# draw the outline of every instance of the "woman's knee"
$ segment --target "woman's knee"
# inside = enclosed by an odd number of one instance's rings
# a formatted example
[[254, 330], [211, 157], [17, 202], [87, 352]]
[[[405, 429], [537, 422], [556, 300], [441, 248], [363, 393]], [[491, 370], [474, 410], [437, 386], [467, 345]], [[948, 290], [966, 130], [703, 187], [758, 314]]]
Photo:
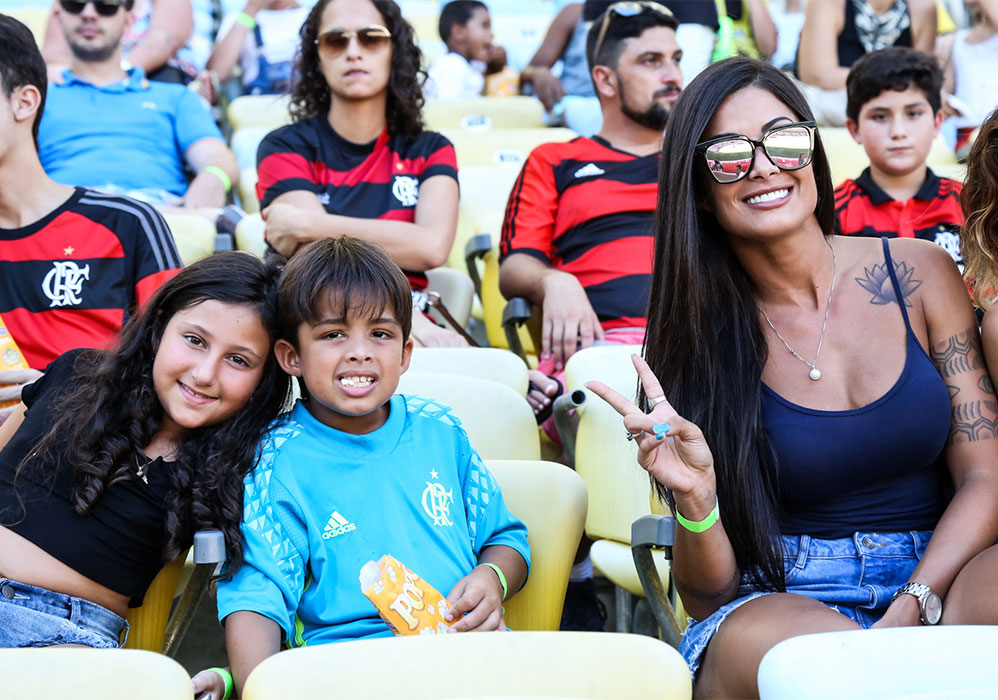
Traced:
[[720, 626], [705, 650], [696, 685], [698, 696], [752, 697], [757, 695], [756, 675], [763, 656], [776, 644], [791, 637], [812, 633], [859, 629], [855, 622], [818, 601], [801, 595], [789, 593], [777, 593], [749, 601], [732, 612]]
[[998, 624], [998, 596], [995, 595], [994, 582], [998, 576], [998, 546], [992, 546], [972, 558], [957, 575], [944, 601], [942, 624]]

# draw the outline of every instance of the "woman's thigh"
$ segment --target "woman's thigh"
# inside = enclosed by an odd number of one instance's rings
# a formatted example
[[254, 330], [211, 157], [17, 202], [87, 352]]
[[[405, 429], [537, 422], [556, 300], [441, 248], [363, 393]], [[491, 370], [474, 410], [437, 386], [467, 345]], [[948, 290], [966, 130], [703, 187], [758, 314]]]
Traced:
[[745, 698], [758, 696], [757, 673], [762, 658], [769, 649], [784, 639], [804, 634], [859, 629], [859, 625], [851, 619], [820, 602], [802, 595], [787, 593], [776, 593], [751, 600], [733, 611], [720, 626], [707, 647], [694, 685], [694, 696], [704, 698]]
[[994, 625], [998, 624], [998, 593], [996, 593], [995, 582], [998, 578], [998, 546], [992, 546], [977, 555], [968, 562], [958, 574], [950, 588], [943, 604], [942, 624], [983, 624]]

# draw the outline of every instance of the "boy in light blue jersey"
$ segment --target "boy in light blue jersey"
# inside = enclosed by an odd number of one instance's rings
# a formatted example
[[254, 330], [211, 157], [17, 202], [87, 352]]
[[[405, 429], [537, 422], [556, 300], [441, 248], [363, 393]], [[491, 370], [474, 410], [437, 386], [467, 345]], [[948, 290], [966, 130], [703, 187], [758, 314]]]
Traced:
[[258, 466], [245, 480], [244, 563], [218, 586], [218, 615], [225, 625], [229, 657], [238, 690], [253, 667], [284, 644], [295, 646], [391, 635], [372, 603], [362, 594], [358, 578], [363, 564], [389, 553], [448, 597], [453, 631], [505, 629], [502, 613], [504, 587], [492, 563], [504, 574], [510, 595], [525, 582], [530, 559], [525, 526], [508, 512], [497, 484], [471, 445], [461, 424], [446, 406], [421, 397], [393, 395], [411, 357], [411, 293], [405, 276], [380, 248], [346, 236], [320, 240], [295, 255], [283, 274], [278, 295], [283, 338], [274, 349], [283, 368], [299, 380], [303, 396], [290, 413], [276, 422], [261, 446]]

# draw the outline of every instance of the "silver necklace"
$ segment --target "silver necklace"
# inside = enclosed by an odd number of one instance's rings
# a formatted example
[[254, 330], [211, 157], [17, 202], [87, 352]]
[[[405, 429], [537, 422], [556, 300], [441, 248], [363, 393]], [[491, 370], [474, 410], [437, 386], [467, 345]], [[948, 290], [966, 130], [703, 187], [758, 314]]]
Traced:
[[822, 375], [821, 371], [817, 369], [816, 365], [819, 358], [830, 310], [830, 306], [832, 299], [834, 290], [836, 275], [836, 255], [833, 247], [825, 240], [832, 253], [833, 273], [828, 298], [826, 304], [826, 309], [822, 327], [820, 334], [814, 361], [810, 362], [803, 357], [791, 347], [775, 327], [763, 308], [760, 306], [760, 310], [768, 324], [780, 340], [793, 355], [802, 362], [811, 368], [809, 374], [809, 378], [813, 381], [819, 381]]

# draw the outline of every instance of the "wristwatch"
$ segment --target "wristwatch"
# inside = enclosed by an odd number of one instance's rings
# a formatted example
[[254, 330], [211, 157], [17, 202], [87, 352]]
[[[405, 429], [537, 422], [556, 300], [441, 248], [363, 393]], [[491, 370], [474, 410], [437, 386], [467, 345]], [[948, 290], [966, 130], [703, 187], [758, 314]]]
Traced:
[[892, 601], [902, 594], [910, 594], [919, 601], [920, 620], [923, 625], [934, 625], [939, 622], [942, 612], [942, 599], [927, 585], [915, 582], [908, 582], [897, 590], [892, 598]]

